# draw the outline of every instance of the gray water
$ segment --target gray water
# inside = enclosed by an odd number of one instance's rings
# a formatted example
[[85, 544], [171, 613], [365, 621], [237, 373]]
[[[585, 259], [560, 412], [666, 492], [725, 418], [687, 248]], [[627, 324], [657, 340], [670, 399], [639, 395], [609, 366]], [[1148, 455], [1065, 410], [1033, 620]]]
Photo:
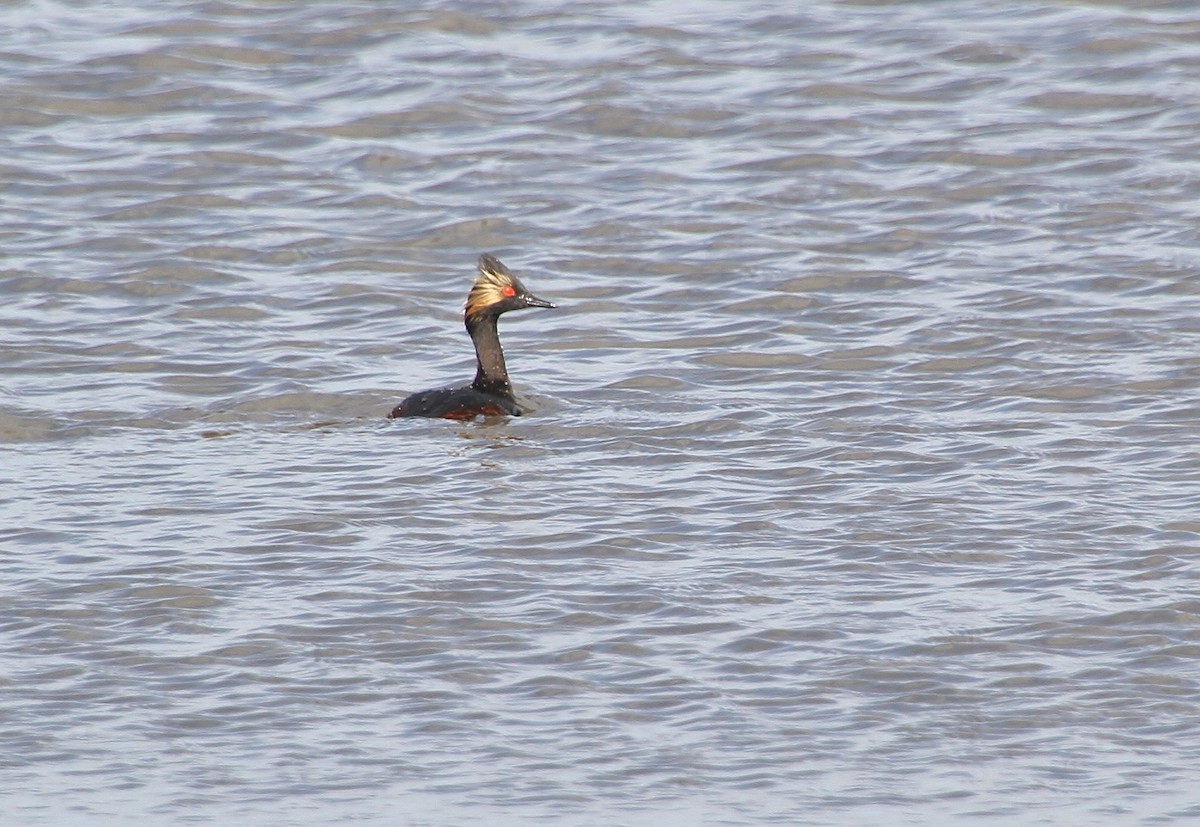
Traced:
[[[0, 277], [0, 820], [11, 825], [1163, 825], [1200, 820], [1200, 7], [1183, 2], [504, 2], [410, 9], [406, 4], [133, 1], [7, 3], [0, 10], [0, 190], [4, 262]], [[508, 314], [500, 325], [525, 417], [468, 423], [383, 418], [406, 392], [469, 380], [474, 366], [459, 310], [481, 251], [493, 252], [560, 309]]]

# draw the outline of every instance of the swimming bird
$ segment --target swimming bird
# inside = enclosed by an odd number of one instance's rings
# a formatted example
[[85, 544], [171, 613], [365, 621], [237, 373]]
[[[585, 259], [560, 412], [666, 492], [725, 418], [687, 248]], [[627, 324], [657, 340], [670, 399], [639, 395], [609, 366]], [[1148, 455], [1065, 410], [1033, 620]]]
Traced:
[[530, 307], [555, 308], [555, 304], [532, 295], [509, 269], [491, 254], [483, 253], [478, 260], [478, 275], [468, 295], [464, 310], [465, 327], [473, 342], [476, 353], [477, 369], [474, 381], [467, 387], [426, 390], [410, 395], [391, 411], [388, 418], [423, 417], [469, 420], [478, 416], [521, 415], [522, 411], [514, 399], [498, 334], [497, 324], [499, 316], [506, 312]]

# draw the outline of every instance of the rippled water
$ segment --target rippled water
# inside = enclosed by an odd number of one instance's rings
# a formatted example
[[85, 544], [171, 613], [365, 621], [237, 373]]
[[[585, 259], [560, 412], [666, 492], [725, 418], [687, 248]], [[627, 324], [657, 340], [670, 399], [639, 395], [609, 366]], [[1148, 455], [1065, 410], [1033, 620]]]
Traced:
[[[0, 9], [0, 173], [5, 261], [0, 276], [0, 540], [6, 574], [0, 593], [0, 798], [8, 824], [734, 825], [1187, 824], [1200, 817], [1200, 406], [1200, 50], [1200, 12], [1191, 2], [691, 3], [514, 2], [407, 10], [370, 3], [144, 2], [9, 4]], [[525, 417], [474, 423], [383, 419], [406, 392], [469, 379], [474, 367], [459, 313], [479, 252], [493, 251], [559, 309], [506, 315], [501, 327]]]

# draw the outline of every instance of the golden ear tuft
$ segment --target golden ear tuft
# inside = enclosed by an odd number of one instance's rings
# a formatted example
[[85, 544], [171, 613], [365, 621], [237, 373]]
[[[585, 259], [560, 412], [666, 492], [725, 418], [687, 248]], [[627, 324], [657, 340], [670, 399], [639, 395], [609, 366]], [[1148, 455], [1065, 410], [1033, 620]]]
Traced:
[[491, 306], [516, 293], [514, 278], [505, 266], [495, 257], [485, 253], [480, 256], [478, 264], [479, 273], [469, 293], [465, 306], [465, 313], [467, 317], [478, 315]]

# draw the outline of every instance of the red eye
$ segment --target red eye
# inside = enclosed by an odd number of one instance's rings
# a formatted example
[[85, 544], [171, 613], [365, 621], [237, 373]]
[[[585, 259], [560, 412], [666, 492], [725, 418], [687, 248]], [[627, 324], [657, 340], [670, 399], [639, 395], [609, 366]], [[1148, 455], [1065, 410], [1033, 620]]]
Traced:
[[515, 296], [516, 294], [515, 288], [511, 285], [507, 285], [502, 288], [501, 292], [504, 296], [509, 297]]

